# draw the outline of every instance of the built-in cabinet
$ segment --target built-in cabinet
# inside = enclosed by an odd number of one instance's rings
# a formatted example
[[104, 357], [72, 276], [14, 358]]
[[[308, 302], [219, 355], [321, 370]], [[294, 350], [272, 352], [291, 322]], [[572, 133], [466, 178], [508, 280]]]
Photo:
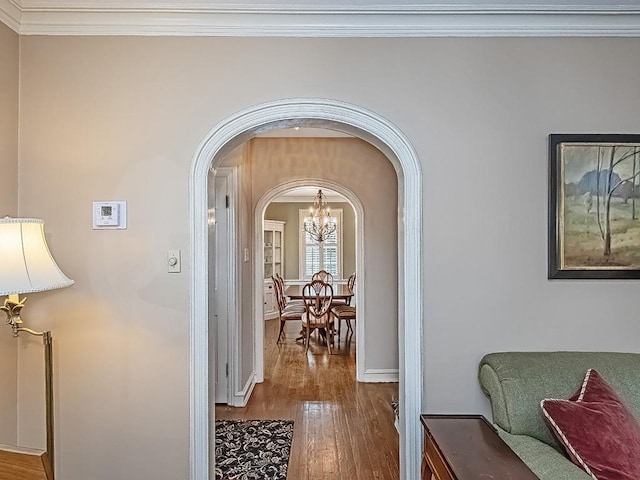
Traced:
[[284, 274], [284, 232], [285, 222], [273, 220], [264, 220], [263, 238], [264, 244], [264, 318], [268, 319], [277, 317], [277, 308], [276, 299], [271, 277], [277, 273], [282, 277]]

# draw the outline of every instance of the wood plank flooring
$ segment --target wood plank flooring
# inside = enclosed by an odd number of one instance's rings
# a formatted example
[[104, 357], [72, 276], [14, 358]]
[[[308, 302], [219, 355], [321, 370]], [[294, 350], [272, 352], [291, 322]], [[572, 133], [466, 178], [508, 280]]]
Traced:
[[398, 395], [398, 383], [375, 384], [355, 382], [355, 339], [345, 342], [346, 327], [343, 323], [341, 345], [329, 356], [326, 346], [312, 339], [307, 356], [301, 342], [295, 343], [301, 324], [288, 321], [285, 342], [277, 347], [275, 341], [278, 331], [278, 320], [265, 321], [265, 382], [257, 385], [247, 406], [241, 409], [218, 404], [215, 409], [216, 419], [294, 419], [294, 434], [287, 478], [291, 480], [350, 479], [398, 480], [398, 434], [395, 428], [391, 400]]
[[53, 479], [53, 473], [50, 467], [50, 461], [47, 453], [41, 450], [37, 450], [23, 447], [4, 445], [0, 445], [0, 480], [44, 480]]

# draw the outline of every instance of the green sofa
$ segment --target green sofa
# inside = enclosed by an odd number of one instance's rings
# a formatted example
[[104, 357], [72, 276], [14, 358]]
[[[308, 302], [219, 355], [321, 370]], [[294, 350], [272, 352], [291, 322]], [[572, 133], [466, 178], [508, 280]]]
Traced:
[[482, 390], [490, 398], [494, 425], [498, 428], [501, 437], [541, 480], [591, 480], [589, 476], [567, 458], [545, 423], [539, 402], [546, 398], [568, 398], [580, 387], [588, 369], [595, 368], [627, 404], [636, 417], [640, 420], [640, 354], [627, 353], [579, 352], [505, 352], [486, 354], [479, 364], [479, 379]]

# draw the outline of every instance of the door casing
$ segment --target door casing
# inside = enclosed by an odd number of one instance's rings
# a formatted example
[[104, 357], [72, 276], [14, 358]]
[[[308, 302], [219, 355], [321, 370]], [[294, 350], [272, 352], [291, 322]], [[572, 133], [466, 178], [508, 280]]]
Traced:
[[334, 100], [297, 98], [280, 100], [250, 107], [221, 121], [204, 138], [197, 148], [192, 162], [189, 181], [191, 254], [190, 319], [190, 480], [207, 480], [213, 477], [214, 449], [210, 440], [214, 433], [209, 390], [208, 293], [208, 266], [201, 260], [207, 258], [207, 202], [208, 172], [229, 151], [259, 131], [297, 126], [309, 126], [339, 130], [367, 141], [382, 151], [392, 163], [398, 177], [398, 209], [399, 303], [398, 318], [399, 340], [399, 409], [400, 480], [420, 478], [422, 433], [418, 419], [422, 408], [424, 359], [422, 353], [423, 300], [422, 181], [421, 163], [408, 138], [393, 124], [374, 112], [358, 106]]

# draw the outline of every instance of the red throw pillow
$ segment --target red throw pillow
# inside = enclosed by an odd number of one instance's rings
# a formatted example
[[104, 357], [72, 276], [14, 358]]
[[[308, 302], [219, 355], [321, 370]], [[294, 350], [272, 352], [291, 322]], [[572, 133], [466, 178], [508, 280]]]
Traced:
[[595, 480], [640, 480], [640, 426], [630, 411], [613, 390], [594, 369], [590, 369], [587, 373], [581, 389], [568, 400], [546, 399], [541, 402], [542, 410], [554, 435], [563, 446], [574, 463], [582, 468]]

